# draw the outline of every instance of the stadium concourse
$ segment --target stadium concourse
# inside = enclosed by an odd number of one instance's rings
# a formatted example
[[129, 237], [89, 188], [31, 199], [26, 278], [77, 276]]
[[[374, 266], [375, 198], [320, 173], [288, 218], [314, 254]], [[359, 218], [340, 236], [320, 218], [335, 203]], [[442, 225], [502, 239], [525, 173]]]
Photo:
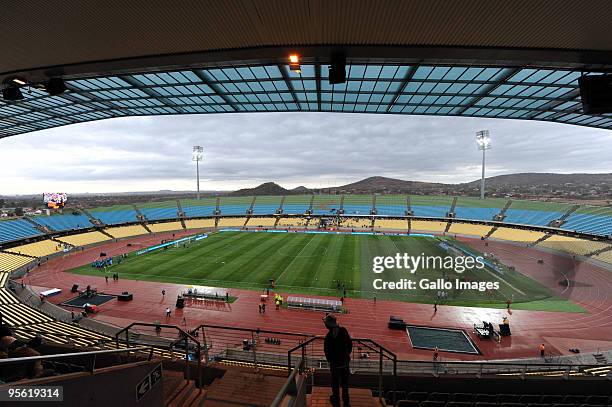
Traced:
[[[555, 291], [563, 291], [562, 295], [584, 308], [585, 313], [573, 313], [447, 306], [440, 306], [435, 314], [431, 305], [355, 298], [346, 298], [345, 305], [351, 312], [338, 317], [356, 336], [374, 339], [404, 359], [430, 359], [431, 351], [414, 349], [405, 332], [389, 330], [386, 324], [389, 315], [401, 316], [408, 324], [460, 329], [467, 332], [482, 354], [474, 355], [442, 352], [442, 358], [449, 360], [487, 360], [537, 357], [539, 343], [545, 343], [550, 355], [569, 355], [571, 348], [578, 348], [583, 352], [593, 352], [612, 348], [611, 334], [612, 330], [612, 274], [607, 270], [583, 260], [577, 260], [557, 252], [539, 250], [514, 242], [510, 243], [492, 239], [484, 241], [478, 238], [458, 237], [462, 241], [478, 249], [494, 253], [508, 265], [514, 266], [530, 277]], [[174, 309], [175, 298], [185, 289], [184, 285], [129, 280], [107, 281], [101, 276], [75, 275], [64, 271], [99, 259], [100, 251], [115, 256], [156, 244], [162, 240], [194, 233], [193, 229], [133, 236], [120, 240], [108, 240], [100, 244], [56, 256], [19, 280], [39, 292], [58, 287], [63, 293], [47, 300], [59, 304], [75, 295], [69, 292], [74, 283], [82, 287], [89, 285], [105, 292], [116, 293], [127, 291], [134, 294], [134, 301], [126, 303], [114, 301], [102, 305], [92, 318], [118, 326], [126, 326], [135, 321], [150, 322], [160, 321], [181, 326], [185, 317], [188, 329], [203, 324], [221, 325], [240, 328], [277, 330], [311, 335], [322, 334], [321, 313], [308, 311], [270, 308], [263, 316], [257, 312], [261, 291], [233, 289], [228, 291], [239, 300], [229, 304]], [[513, 335], [500, 342], [479, 340], [473, 332], [473, 325], [484, 320], [501, 322], [503, 317], [510, 317]], [[553, 269], [566, 262], [576, 271], [572, 277], [572, 285], [565, 290], [561, 290]], [[167, 306], [173, 310], [171, 318], [164, 317]]]

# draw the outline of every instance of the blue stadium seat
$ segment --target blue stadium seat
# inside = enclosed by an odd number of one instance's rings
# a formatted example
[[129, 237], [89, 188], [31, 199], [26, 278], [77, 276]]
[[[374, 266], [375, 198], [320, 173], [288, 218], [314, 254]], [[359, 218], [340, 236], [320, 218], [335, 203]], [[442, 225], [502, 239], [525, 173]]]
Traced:
[[445, 206], [434, 206], [416, 205], [412, 205], [412, 209], [414, 216], [431, 217], [446, 217], [447, 213], [450, 208]]
[[23, 219], [17, 219], [15, 220], [0, 221], [0, 242], [7, 242], [35, 236], [44, 234], [34, 226], [27, 221]]
[[75, 214], [64, 214], [62, 215], [44, 216], [40, 216], [32, 218], [35, 222], [52, 230], [59, 231], [79, 229], [87, 228], [92, 226], [92, 224], [87, 216], [83, 214], [73, 215]]
[[137, 221], [137, 214], [135, 210], [112, 210], [110, 211], [91, 211], [92, 216], [100, 220], [104, 223], [108, 225], [113, 224], [117, 224]]
[[278, 205], [262, 204], [260, 205], [256, 203], [253, 207], [253, 214], [258, 215], [275, 214], [277, 209], [278, 209]]
[[459, 219], [479, 220], [488, 221], [492, 220], [502, 209], [496, 208], [491, 208], [469, 207], [463, 207], [457, 206], [455, 209], [455, 217]]
[[199, 217], [210, 216], [214, 215], [214, 210], [215, 212], [216, 207], [211, 205], [212, 206], [183, 206], [183, 210], [186, 217]]
[[563, 229], [601, 235], [612, 235], [612, 216], [594, 215], [577, 213], [573, 213], [568, 218], [564, 224], [560, 227]]
[[564, 214], [560, 212], [552, 212], [528, 210], [508, 209], [505, 213], [506, 217], [504, 218], [504, 222], [511, 223], [541, 226], [547, 226], [552, 221], [560, 218]]
[[222, 215], [245, 215], [249, 209], [250, 205], [242, 204], [233, 204], [231, 205], [220, 205], [219, 208], [221, 212]]
[[369, 215], [372, 208], [372, 206], [370, 205], [348, 204], [344, 204], [343, 207], [345, 216], [346, 215]]
[[158, 207], [156, 208], [139, 208], [140, 212], [149, 220], [175, 219], [178, 215], [178, 207]]
[[284, 204], [283, 207], [283, 213], [286, 214], [304, 214], [308, 209], [308, 204]]
[[377, 204], [376, 207], [377, 213], [378, 215], [387, 216], [405, 216], [406, 209], [406, 205], [381, 205]]

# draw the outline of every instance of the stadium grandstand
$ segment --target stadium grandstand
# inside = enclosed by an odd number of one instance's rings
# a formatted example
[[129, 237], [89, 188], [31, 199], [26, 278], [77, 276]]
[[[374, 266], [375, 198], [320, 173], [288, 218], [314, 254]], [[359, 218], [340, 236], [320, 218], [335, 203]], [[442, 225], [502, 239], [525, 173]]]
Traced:
[[[386, 193], [243, 195], [197, 194], [166, 200], [102, 202], [91, 207], [58, 207], [41, 214], [0, 219], [0, 401], [1, 405], [124, 406], [340, 406], [330, 387], [340, 369], [350, 377], [351, 406], [456, 407], [600, 407], [612, 405], [612, 207], [546, 200]], [[134, 116], [188, 115], [262, 112], [331, 112], [418, 115], [529, 120], [612, 131], [612, 110], [593, 83], [609, 83], [612, 70], [611, 3], [605, 0], [536, 2], [520, 0], [514, 2], [419, 0], [407, 2], [297, 0], [185, 1], [179, 5], [157, 0], [78, 2], [70, 0], [46, 5], [17, 1], [3, 5], [0, 50], [0, 137], [27, 139], [31, 132], [87, 122]], [[380, 293], [368, 287], [372, 260], [400, 252], [482, 260], [483, 271], [468, 270], [455, 284], [499, 284], [500, 289], [461, 290], [443, 287]], [[352, 347], [339, 365], [325, 342], [322, 317], [335, 333], [332, 315], [350, 331]], [[443, 273], [429, 265], [422, 271], [434, 282]], [[401, 284], [405, 274], [386, 269]], [[346, 139], [330, 147], [342, 154]]]

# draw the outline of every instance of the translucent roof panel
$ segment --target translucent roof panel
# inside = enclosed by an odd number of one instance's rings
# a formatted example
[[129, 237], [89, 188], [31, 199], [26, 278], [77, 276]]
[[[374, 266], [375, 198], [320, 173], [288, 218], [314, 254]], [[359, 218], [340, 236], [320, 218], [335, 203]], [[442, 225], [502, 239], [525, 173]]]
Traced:
[[82, 122], [128, 116], [192, 114], [237, 112], [295, 112], [299, 111], [348, 112], [481, 117], [548, 121], [608, 129], [612, 129], [612, 115], [587, 115], [583, 113], [578, 86], [579, 72], [567, 70], [481, 66], [370, 64], [361, 63], [346, 65], [347, 81], [341, 84], [329, 85], [329, 65], [303, 64], [299, 73], [290, 70], [287, 65], [245, 65], [193, 68], [159, 72], [147, 72], [65, 80], [68, 90], [59, 96], [50, 96], [40, 89], [21, 89], [25, 99], [15, 102], [0, 101], [0, 137], [3, 137]]

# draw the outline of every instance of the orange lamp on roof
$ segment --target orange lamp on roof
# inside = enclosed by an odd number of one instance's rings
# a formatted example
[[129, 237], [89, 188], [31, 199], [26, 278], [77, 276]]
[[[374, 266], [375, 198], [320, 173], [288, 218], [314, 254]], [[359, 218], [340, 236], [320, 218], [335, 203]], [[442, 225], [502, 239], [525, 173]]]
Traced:
[[290, 54], [289, 57], [289, 67], [291, 71], [297, 73], [301, 73], [300, 63], [300, 59], [299, 55], [295, 54]]

